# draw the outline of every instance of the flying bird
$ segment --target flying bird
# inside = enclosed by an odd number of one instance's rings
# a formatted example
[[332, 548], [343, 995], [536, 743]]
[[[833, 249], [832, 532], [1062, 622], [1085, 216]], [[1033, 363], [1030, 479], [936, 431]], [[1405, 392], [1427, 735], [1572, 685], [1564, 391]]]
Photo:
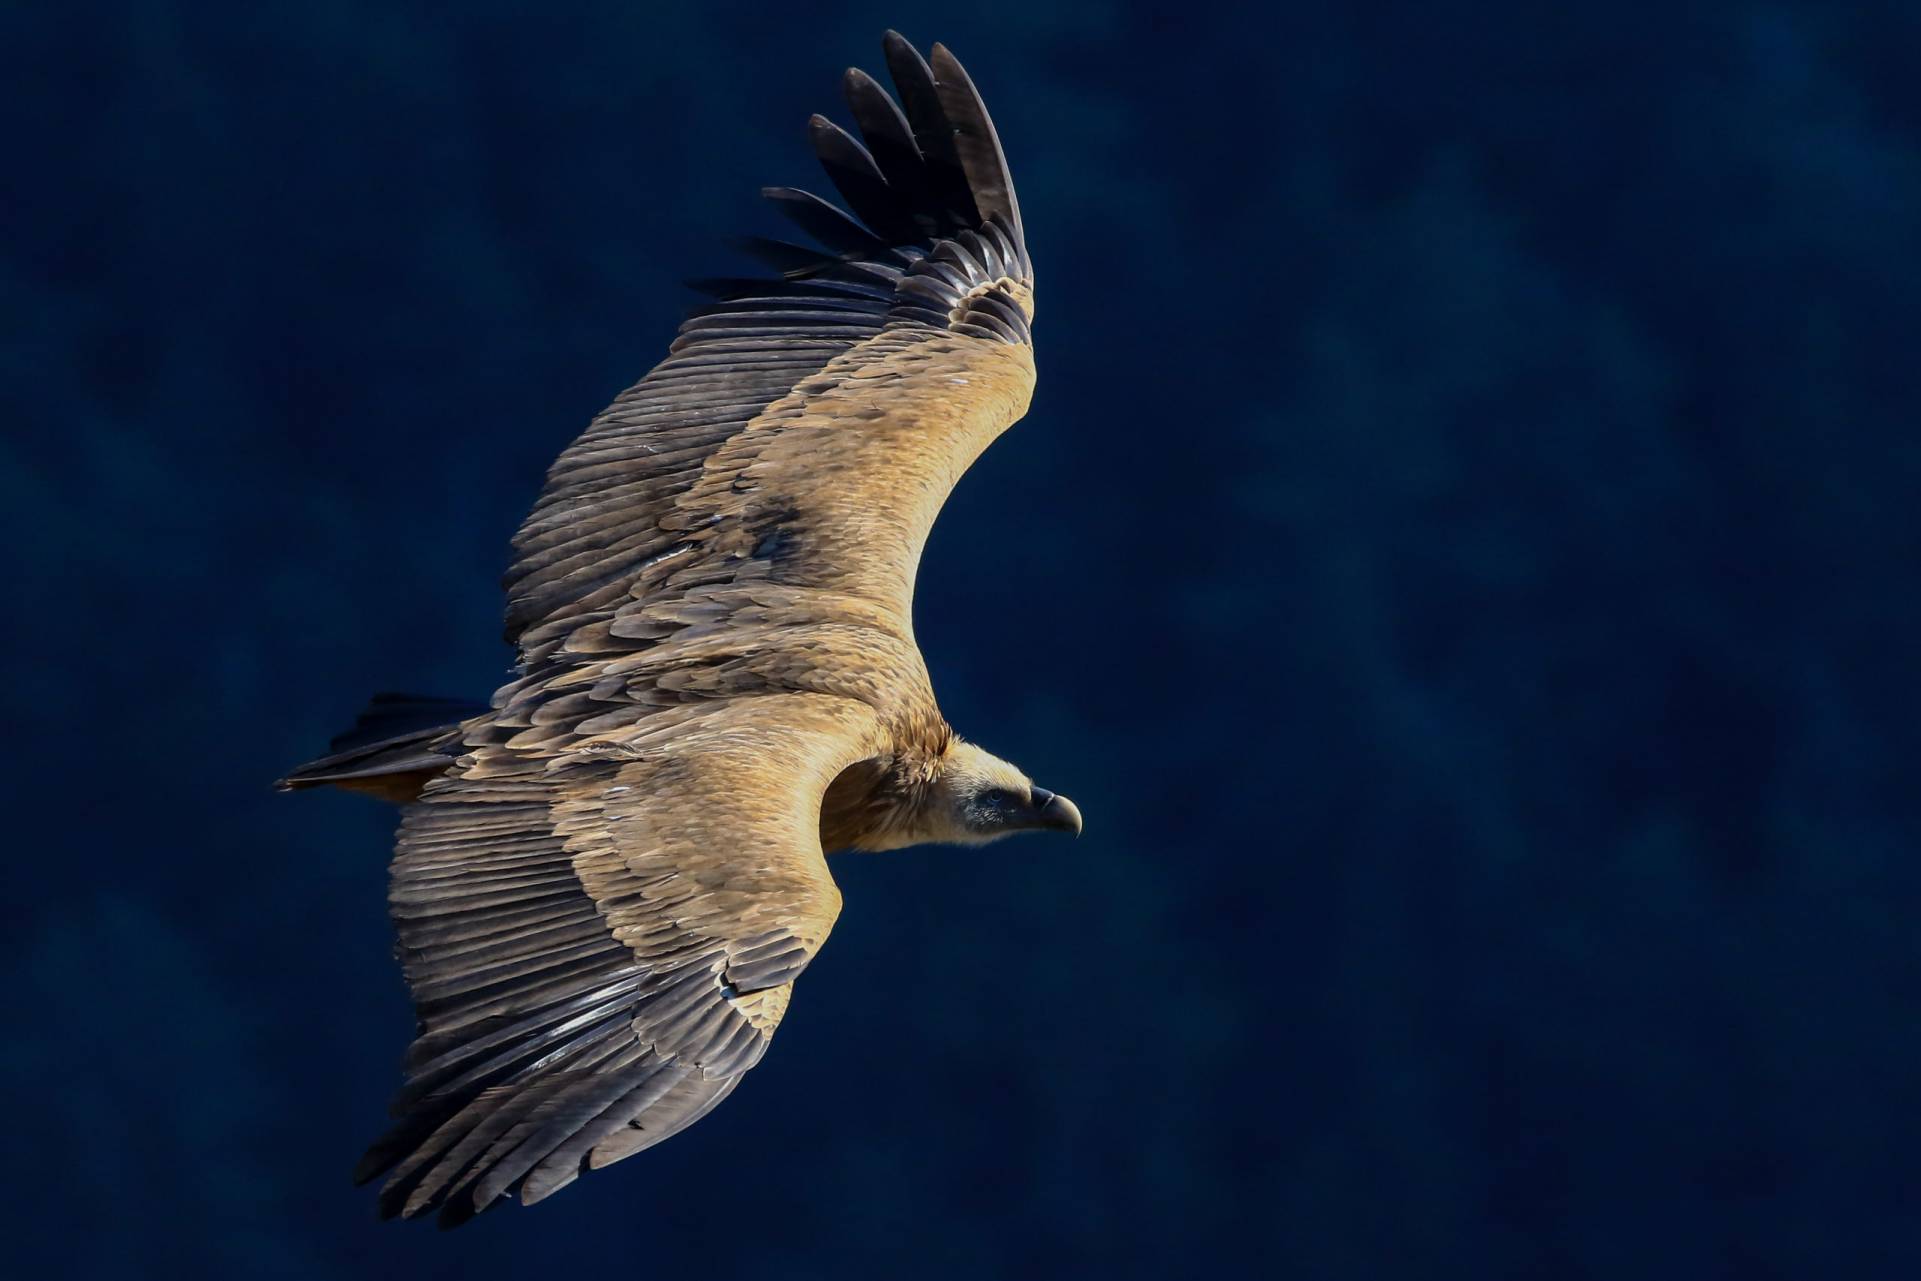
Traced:
[[892, 31], [882, 46], [899, 101], [861, 70], [842, 82], [858, 137], [817, 114], [808, 124], [813, 148], [847, 209], [795, 188], [762, 193], [819, 248], [766, 239], [746, 242], [771, 275], [700, 282], [712, 300], [683, 323], [665, 359], [612, 403], [559, 457], [513, 544], [505, 625], [517, 667], [486, 706], [384, 694], [327, 756], [291, 772], [283, 788], [333, 785], [402, 804], [389, 898], [418, 1024], [388, 1131], [358, 1167], [362, 1182], [384, 1175], [381, 1212], [458, 1224], [515, 1192], [527, 1204], [681, 1131], [722, 1101], [764, 1054], [795, 986], [842, 909], [825, 852], [987, 842], [1026, 830], [1081, 831], [1077, 807], [953, 731], [940, 712], [910, 622], [915, 571], [936, 512], [967, 466], [1027, 409], [1033, 388], [1033, 272], [1002, 147], [968, 73], [937, 43], [927, 59]]

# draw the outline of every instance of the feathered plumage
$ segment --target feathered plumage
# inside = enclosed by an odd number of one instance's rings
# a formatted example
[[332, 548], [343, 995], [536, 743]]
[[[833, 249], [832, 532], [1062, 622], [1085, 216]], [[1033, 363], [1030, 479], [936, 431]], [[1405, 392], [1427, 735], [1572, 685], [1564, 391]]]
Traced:
[[405, 801], [389, 897], [420, 1022], [390, 1132], [367, 1153], [360, 1177], [386, 1176], [382, 1211], [461, 1222], [515, 1188], [528, 1203], [681, 1130], [718, 1103], [758, 1060], [841, 906], [822, 854], [831, 848], [889, 849], [928, 840], [976, 842], [1031, 828], [1080, 829], [1074, 806], [952, 733], [937, 707], [910, 626], [915, 566], [941, 503], [971, 461], [1025, 411], [1032, 391], [1032, 271], [1005, 157], [978, 92], [950, 53], [936, 44], [929, 62], [892, 32], [884, 45], [899, 102], [861, 71], [843, 82], [859, 138], [816, 116], [809, 137], [847, 211], [804, 191], [771, 187], [764, 194], [818, 248], [767, 240], [747, 246], [779, 275], [703, 282], [715, 299], [688, 318], [664, 361], [612, 403], [558, 459], [518, 535], [507, 577], [507, 639], [518, 647], [517, 673], [486, 708], [384, 695], [331, 755], [293, 772], [285, 785], [342, 784]]

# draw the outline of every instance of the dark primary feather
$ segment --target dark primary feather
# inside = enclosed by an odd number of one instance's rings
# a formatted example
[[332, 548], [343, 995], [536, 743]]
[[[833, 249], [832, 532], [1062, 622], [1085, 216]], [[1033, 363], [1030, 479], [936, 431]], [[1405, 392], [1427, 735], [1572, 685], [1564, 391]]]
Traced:
[[902, 208], [872, 156], [861, 143], [824, 116], [816, 115], [809, 121], [809, 132], [817, 156], [830, 180], [855, 214], [890, 240], [904, 241], [918, 234], [910, 213]]
[[1018, 207], [998, 137], [984, 103], [964, 69], [945, 46], [936, 43], [932, 51], [932, 64], [941, 105], [953, 132], [954, 145], [963, 168], [981, 220], [1000, 218], [1019, 240], [1022, 230]]
[[763, 189], [762, 195], [799, 227], [823, 245], [837, 253], [860, 254], [886, 248], [885, 242], [837, 207], [813, 194], [793, 188], [769, 187]]
[[883, 38], [884, 54], [906, 118], [910, 122], [917, 147], [924, 159], [924, 173], [932, 208], [942, 216], [939, 232], [979, 224], [981, 217], [954, 142], [953, 127], [946, 116], [932, 70], [916, 49], [896, 32], [890, 31]]
[[896, 201], [912, 211], [913, 227], [905, 229], [907, 239], [929, 238], [940, 231], [940, 223], [928, 210], [928, 190], [925, 161], [908, 122], [900, 107], [879, 83], [858, 68], [848, 68], [843, 79], [843, 93], [867, 147]]

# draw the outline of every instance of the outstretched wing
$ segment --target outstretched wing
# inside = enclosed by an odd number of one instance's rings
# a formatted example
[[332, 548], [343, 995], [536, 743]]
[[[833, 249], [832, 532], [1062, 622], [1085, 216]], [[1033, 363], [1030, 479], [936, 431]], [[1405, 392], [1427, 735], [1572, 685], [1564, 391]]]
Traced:
[[[974, 457], [1024, 412], [1032, 392], [1032, 271], [1002, 150], [979, 94], [956, 60], [937, 44], [929, 62], [892, 32], [884, 44], [899, 103], [863, 72], [849, 70], [843, 83], [861, 140], [816, 115], [809, 128], [818, 157], [852, 213], [793, 188], [764, 194], [822, 249], [758, 240], [749, 246], [781, 274], [775, 279], [706, 282], [719, 299], [686, 321], [666, 360], [608, 407], [553, 465], [544, 491], [515, 539], [516, 557], [508, 575], [507, 636], [520, 647], [520, 679], [500, 694], [489, 742], [555, 750], [572, 740], [624, 730], [666, 701], [658, 676], [691, 665], [705, 672], [752, 654], [805, 650], [855, 627], [911, 641], [911, 586], [921, 550], [942, 501]], [[926, 683], [916, 654], [885, 662], [880, 694], [898, 702]], [[813, 684], [831, 692], [874, 698], [875, 688]]]
[[841, 905], [818, 844], [820, 799], [839, 770], [878, 749], [877, 718], [864, 704], [817, 695], [796, 694], [710, 703], [696, 713], [669, 716], [623, 743], [548, 762], [490, 748], [472, 754], [405, 811], [390, 888], [400, 950], [420, 1021], [391, 1130], [363, 1159], [361, 1180], [391, 1171], [380, 1201], [383, 1214], [411, 1216], [437, 1207], [443, 1224], [462, 1222], [517, 1186], [526, 1203], [680, 1131], [722, 1100], [765, 1050], [796, 979], [825, 938]]

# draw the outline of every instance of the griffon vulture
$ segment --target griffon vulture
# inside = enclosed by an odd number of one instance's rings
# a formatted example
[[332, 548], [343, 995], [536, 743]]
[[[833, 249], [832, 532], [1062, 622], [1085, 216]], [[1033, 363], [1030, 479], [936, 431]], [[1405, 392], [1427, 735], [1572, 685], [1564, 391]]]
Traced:
[[1033, 386], [1033, 274], [1002, 149], [975, 85], [942, 45], [927, 59], [893, 32], [883, 44], [899, 102], [858, 69], [843, 80], [859, 139], [817, 114], [811, 143], [849, 211], [798, 189], [763, 193], [822, 249], [750, 241], [777, 277], [703, 282], [713, 301], [684, 322], [665, 360], [610, 405], [559, 458], [514, 542], [505, 626], [518, 666], [487, 707], [383, 695], [324, 758], [282, 780], [290, 789], [331, 783], [403, 803], [389, 897], [419, 1024], [388, 1133], [367, 1152], [358, 1177], [385, 1175], [382, 1213], [462, 1222], [514, 1190], [526, 1204], [681, 1131], [719, 1103], [759, 1059], [842, 905], [824, 851], [887, 850], [928, 842], [979, 844], [1017, 831], [1081, 829], [1076, 806], [953, 732], [939, 710], [910, 623], [915, 568], [938, 508], [968, 465], [1027, 409]]

